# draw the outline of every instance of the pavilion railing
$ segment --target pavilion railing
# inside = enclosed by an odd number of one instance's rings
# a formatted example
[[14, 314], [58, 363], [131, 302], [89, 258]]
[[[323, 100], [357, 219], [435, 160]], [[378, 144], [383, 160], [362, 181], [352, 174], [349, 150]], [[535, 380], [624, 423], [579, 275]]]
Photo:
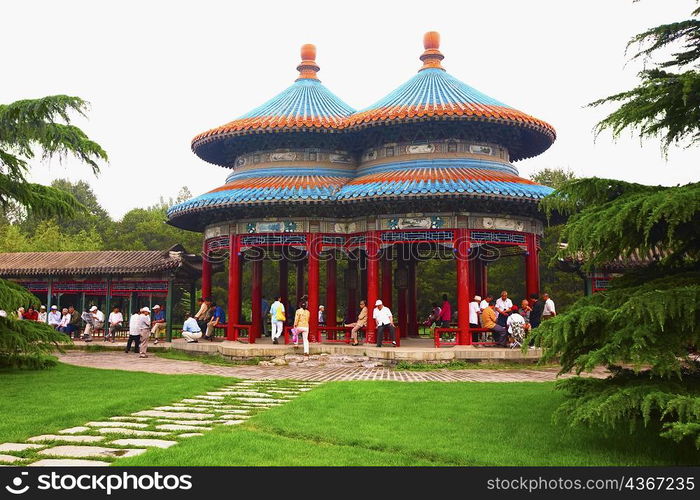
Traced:
[[[434, 341], [435, 347], [439, 348], [443, 346], [453, 346], [460, 345], [460, 328], [443, 328], [437, 327], [433, 329]], [[492, 330], [485, 328], [468, 328], [466, 340], [462, 345], [496, 345], [496, 343], [492, 341], [473, 341], [473, 334], [484, 333], [490, 333]]]

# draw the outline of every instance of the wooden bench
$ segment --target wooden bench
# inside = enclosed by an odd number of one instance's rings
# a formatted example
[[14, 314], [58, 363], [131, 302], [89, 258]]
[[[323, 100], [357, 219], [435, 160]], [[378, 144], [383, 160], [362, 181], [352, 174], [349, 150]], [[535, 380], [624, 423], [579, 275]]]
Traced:
[[[433, 332], [434, 336], [434, 343], [436, 348], [439, 348], [443, 346], [451, 346], [460, 345], [459, 339], [460, 329], [451, 327], [447, 328], [435, 327]], [[482, 333], [491, 332], [491, 330], [486, 328], [468, 328], [467, 341], [464, 345], [497, 345], [494, 341], [487, 342], [473, 341], [472, 335], [476, 333]], [[444, 333], [454, 333], [454, 338], [451, 340], [443, 340], [442, 338]]]

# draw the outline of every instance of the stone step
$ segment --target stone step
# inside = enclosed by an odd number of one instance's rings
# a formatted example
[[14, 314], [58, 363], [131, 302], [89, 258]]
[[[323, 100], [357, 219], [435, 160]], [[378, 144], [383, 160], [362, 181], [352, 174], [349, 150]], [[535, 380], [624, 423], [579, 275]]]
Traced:
[[124, 416], [113, 416], [115, 417], [110, 417], [109, 420], [124, 421], [146, 422], [150, 420], [151, 419], [146, 417]]
[[[183, 411], [183, 407], [175, 406], [162, 406], [153, 408], [154, 410], [163, 411]], [[201, 413], [206, 414], [212, 411], [209, 409], [204, 409], [200, 410], [195, 407], [185, 407], [188, 413]]]
[[39, 451], [38, 454], [44, 455], [73, 458], [106, 457], [116, 458], [121, 457], [128, 457], [140, 455], [146, 451], [146, 449], [129, 449], [109, 448], [97, 446], [87, 446], [61, 445]]
[[56, 441], [66, 442], [83, 443], [90, 443], [98, 442], [104, 440], [104, 436], [78, 435], [54, 435], [51, 434], [47, 435], [42, 435], [31, 437], [26, 440], [29, 442]]
[[37, 444], [19, 443], [4, 443], [0, 445], [0, 452], [4, 452], [13, 451], [17, 452], [20, 451], [24, 451], [28, 449], [40, 449], [46, 447], [46, 445]]
[[[130, 428], [145, 428], [149, 425], [145, 423], [127, 422], [118, 422], [119, 427]], [[94, 422], [89, 422], [84, 425], [92, 427], [110, 427], [115, 426], [115, 422], [106, 422], [92, 421]]]
[[172, 424], [162, 424], [156, 426], [156, 429], [168, 431], [200, 431], [211, 430], [211, 427], [196, 426], [192, 425]]
[[85, 426], [78, 426], [74, 427], [61, 430], [58, 431], [59, 434], [77, 434], [85, 432], [89, 430], [89, 428]]
[[223, 422], [223, 425], [227, 425], [228, 426], [233, 425], [237, 425], [241, 424], [245, 422], [245, 420], [240, 420], [231, 420]]
[[214, 418], [214, 414], [197, 413], [187, 412], [175, 412], [152, 410], [146, 410], [134, 413], [134, 415], [138, 416], [161, 417], [167, 418], [188, 419], [193, 419], [197, 420], [207, 418]]
[[93, 460], [67, 459], [41, 459], [41, 460], [28, 464], [29, 467], [89, 467], [110, 466], [109, 462]]
[[202, 436], [205, 434], [196, 432], [191, 432], [189, 433], [183, 433], [178, 435], [177, 437], [180, 438], [186, 438], [191, 437]]
[[149, 431], [138, 430], [126, 428], [100, 428], [96, 430], [101, 434], [120, 434], [136, 436], [166, 436], [170, 434], [166, 432], [162, 432], [147, 430]]
[[114, 444], [122, 446], [152, 447], [161, 448], [169, 448], [169, 447], [177, 444], [177, 441], [164, 440], [158, 439], [120, 439], [113, 441], [108, 444]]
[[12, 463], [23, 460], [22, 458], [16, 456], [10, 455], [0, 454], [0, 462], [11, 463]]

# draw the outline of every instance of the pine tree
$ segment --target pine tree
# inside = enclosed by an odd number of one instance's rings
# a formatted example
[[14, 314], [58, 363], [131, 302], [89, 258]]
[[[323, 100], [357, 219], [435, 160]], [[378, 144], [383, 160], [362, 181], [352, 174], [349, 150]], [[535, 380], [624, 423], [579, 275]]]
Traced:
[[[99, 170], [99, 163], [107, 160], [107, 154], [98, 144], [89, 139], [82, 130], [71, 123], [71, 112], [85, 116], [88, 104], [80, 98], [60, 95], [30, 100], [23, 100], [0, 106], [0, 207], [3, 211], [20, 210], [42, 217], [69, 217], [86, 209], [70, 193], [58, 188], [27, 182], [29, 163], [39, 151], [42, 158], [74, 156], [90, 166], [96, 174]], [[29, 321], [16, 321], [11, 313], [21, 306], [38, 303], [38, 299], [19, 286], [4, 280], [0, 280], [0, 308], [9, 312], [8, 317], [0, 317], [0, 365], [40, 367], [49, 365], [53, 362], [45, 356], [54, 346], [67, 341], [66, 336], [41, 323]]]

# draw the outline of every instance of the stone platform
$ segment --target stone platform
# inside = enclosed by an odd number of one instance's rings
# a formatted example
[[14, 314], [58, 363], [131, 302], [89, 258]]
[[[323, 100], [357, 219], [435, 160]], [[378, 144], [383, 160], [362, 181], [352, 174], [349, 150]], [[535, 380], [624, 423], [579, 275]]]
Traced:
[[[460, 360], [478, 362], [537, 362], [541, 355], [541, 349], [530, 349], [524, 353], [519, 349], [476, 346], [455, 346], [435, 348], [432, 339], [418, 338], [401, 339], [401, 347], [386, 345], [380, 348], [373, 345], [352, 346], [344, 343], [310, 343], [310, 355], [328, 354], [328, 355], [364, 357], [389, 364], [397, 363], [401, 361], [416, 362], [447, 362]], [[303, 350], [301, 345], [297, 346], [280, 344], [272, 344], [270, 338], [265, 337], [252, 344], [245, 342], [223, 341], [188, 343], [182, 339], [172, 340], [171, 349], [200, 354], [218, 354], [236, 360], [253, 358], [270, 359], [302, 354]]]

